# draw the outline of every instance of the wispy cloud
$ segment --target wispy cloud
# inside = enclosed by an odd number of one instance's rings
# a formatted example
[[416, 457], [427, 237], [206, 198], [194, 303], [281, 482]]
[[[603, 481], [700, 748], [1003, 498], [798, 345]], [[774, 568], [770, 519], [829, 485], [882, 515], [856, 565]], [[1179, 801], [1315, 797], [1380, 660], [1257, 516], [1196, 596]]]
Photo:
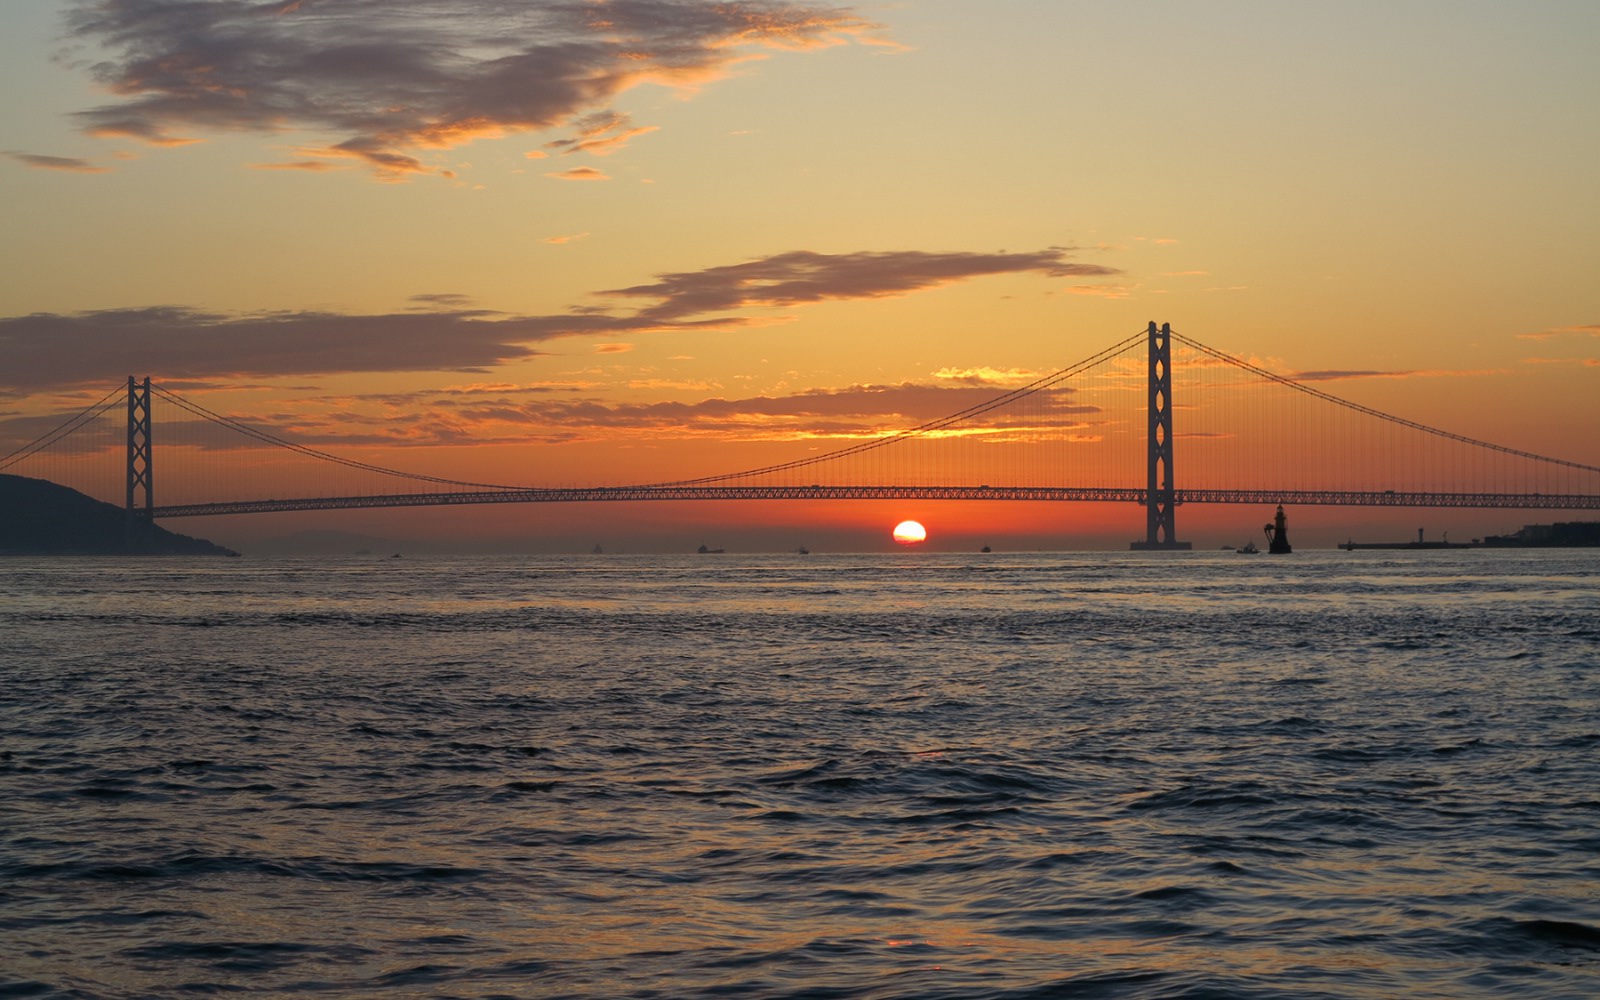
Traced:
[[1517, 335], [1518, 339], [1537, 340], [1547, 340], [1564, 336], [1581, 335], [1600, 337], [1600, 324], [1582, 324], [1555, 328], [1533, 333], [1526, 333]]
[[547, 0], [301, 0], [291, 3], [236, 0], [73, 0], [66, 21], [72, 37], [101, 46], [106, 57], [92, 64], [94, 77], [118, 99], [79, 114], [91, 135], [130, 137], [158, 145], [191, 141], [194, 135], [297, 130], [331, 137], [317, 155], [355, 158], [390, 179], [435, 169], [422, 160], [423, 151], [455, 147], [479, 138], [576, 126], [579, 135], [568, 143], [591, 152], [609, 151], [650, 128], [630, 126], [607, 106], [620, 94], [648, 82], [688, 91], [724, 76], [734, 65], [764, 51], [793, 51], [873, 39], [879, 27], [844, 7], [801, 0], [744, 0], [714, 4], [697, 0]]
[[423, 310], [464, 310], [473, 305], [473, 301], [469, 296], [458, 293], [442, 292], [444, 293], [421, 293], [410, 296], [408, 300], [415, 305], [411, 308]]
[[641, 316], [670, 322], [698, 314], [759, 306], [790, 306], [831, 300], [893, 297], [986, 275], [1028, 273], [1060, 278], [1119, 274], [1113, 268], [1071, 261], [1068, 247], [1026, 253], [934, 253], [914, 251], [862, 252], [829, 255], [808, 251], [796, 251], [732, 265], [661, 275], [652, 283], [604, 291], [602, 296], [656, 299], [656, 304], [641, 310]]
[[1134, 290], [1134, 286], [1105, 283], [1099, 284], [1075, 285], [1063, 289], [1067, 294], [1114, 299], [1127, 299]]
[[1296, 381], [1303, 382], [1338, 381], [1378, 378], [1405, 378], [1417, 375], [1416, 371], [1343, 370], [1342, 370], [1309, 370], [1292, 373], [1288, 377]]
[[940, 369], [934, 373], [934, 378], [943, 383], [953, 383], [971, 386], [1005, 387], [1025, 385], [1041, 377], [1041, 373], [1035, 371], [1015, 368], [1002, 370], [988, 367], [962, 369], [948, 368]]
[[605, 111], [586, 116], [575, 123], [577, 134], [574, 138], [556, 140], [546, 143], [546, 148], [559, 150], [564, 155], [583, 152], [598, 156], [606, 156], [623, 148], [629, 140], [639, 135], [657, 131], [655, 126], [630, 127], [629, 116], [613, 111]]
[[1451, 370], [1430, 369], [1426, 370], [1315, 370], [1295, 372], [1285, 376], [1295, 381], [1307, 382], [1344, 381], [1370, 379], [1398, 379], [1452, 377], [1469, 377], [1502, 374], [1497, 369]]
[[[693, 402], [616, 403], [584, 398], [545, 398], [521, 403], [513, 420], [602, 433], [628, 428], [693, 436], [741, 436], [749, 438], [846, 437], [877, 437], [888, 426], [922, 423], [993, 399], [993, 387], [932, 385], [905, 381], [893, 384], [867, 384], [805, 390], [791, 394], [709, 399]], [[1101, 412], [1097, 407], [1076, 402], [1070, 391], [1042, 394], [1040, 412], [1059, 417], [1090, 417]], [[1025, 416], [998, 410], [975, 423], [993, 431], [1015, 428], [1019, 421], [1038, 420], [1038, 413]], [[510, 417], [502, 408], [460, 407], [463, 417]]]
[[1600, 359], [1590, 358], [1541, 358], [1535, 357], [1522, 359], [1520, 363], [1528, 365], [1560, 365], [1586, 367], [1600, 367]]
[[85, 159], [9, 151], [5, 151], [3, 155], [31, 168], [58, 171], [82, 173], [108, 173], [111, 168], [96, 165]]
[[252, 169], [315, 172], [323, 172], [338, 169], [336, 165], [320, 160], [304, 160], [300, 161], [267, 163], [253, 163], [249, 165]]
[[584, 181], [598, 181], [611, 180], [610, 176], [595, 168], [584, 166], [558, 172], [546, 173], [550, 177], [563, 180]]
[[[618, 440], [714, 439], [721, 441], [858, 441], [881, 437], [885, 428], [920, 424], [994, 398], [993, 387], [944, 386], [909, 382], [812, 389], [788, 394], [638, 403], [602, 400], [573, 387], [473, 387], [455, 391], [307, 400], [276, 414], [253, 414], [251, 422], [312, 446], [369, 445], [418, 446]], [[963, 432], [1001, 440], [1045, 426], [1060, 434], [1096, 427], [1102, 419], [1099, 408], [1076, 401], [1069, 389], [1041, 395], [1040, 405], [1026, 417], [1000, 409], [973, 421]], [[22, 438], [31, 427], [0, 429], [0, 437]]]
[[585, 232], [580, 233], [560, 235], [544, 238], [541, 242], [554, 245], [562, 245], [584, 239], [588, 237], [591, 233]]
[[743, 313], [748, 309], [900, 295], [988, 275], [1031, 273], [1056, 279], [1113, 273], [1109, 268], [1072, 262], [1066, 249], [1055, 248], [1029, 253], [867, 252], [831, 255], [799, 251], [699, 271], [666, 273], [651, 283], [596, 293], [611, 302], [650, 301], [633, 311], [586, 305], [556, 315], [516, 315], [474, 307], [467, 298], [451, 293], [417, 294], [404, 312], [369, 314], [293, 311], [253, 314], [219, 314], [181, 306], [121, 309], [65, 314], [46, 313], [0, 318], [0, 386], [32, 390], [114, 380], [136, 370], [165, 378], [261, 377], [369, 372], [436, 371], [480, 372], [543, 353], [531, 346], [558, 338], [589, 335], [610, 338], [675, 331], [748, 329], [772, 320]]

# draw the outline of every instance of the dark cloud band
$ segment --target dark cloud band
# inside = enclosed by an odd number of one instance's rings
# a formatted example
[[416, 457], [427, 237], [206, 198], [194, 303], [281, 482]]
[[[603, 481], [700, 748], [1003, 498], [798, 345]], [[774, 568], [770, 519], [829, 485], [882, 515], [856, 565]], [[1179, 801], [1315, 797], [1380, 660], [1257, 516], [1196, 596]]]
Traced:
[[437, 0], [77, 0], [68, 17], [69, 33], [106, 51], [92, 72], [119, 100], [80, 113], [87, 131], [163, 144], [187, 141], [196, 133], [306, 131], [332, 137], [317, 155], [356, 158], [382, 174], [396, 177], [429, 169], [419, 151], [456, 147], [476, 138], [573, 126], [577, 134], [565, 147], [606, 151], [642, 132], [606, 107], [618, 94], [645, 82], [687, 87], [715, 78], [751, 49], [808, 49], [868, 35], [876, 26], [843, 8], [798, 0], [741, 0], [721, 4], [688, 0]]
[[108, 382], [132, 373], [187, 379], [420, 371], [482, 371], [541, 353], [532, 346], [555, 338], [588, 335], [615, 337], [660, 332], [741, 328], [754, 322], [747, 310], [899, 295], [983, 276], [1009, 273], [1061, 278], [1113, 274], [1112, 268], [1072, 262], [1065, 248], [1022, 253], [867, 252], [831, 255], [799, 251], [699, 271], [667, 273], [651, 283], [598, 293], [615, 301], [652, 300], [632, 313], [582, 307], [560, 315], [519, 316], [468, 307], [463, 297], [449, 294], [419, 295], [407, 311], [363, 315], [302, 311], [247, 315], [210, 313], [183, 307], [136, 308], [67, 314], [42, 313], [0, 319], [0, 387], [23, 391]]

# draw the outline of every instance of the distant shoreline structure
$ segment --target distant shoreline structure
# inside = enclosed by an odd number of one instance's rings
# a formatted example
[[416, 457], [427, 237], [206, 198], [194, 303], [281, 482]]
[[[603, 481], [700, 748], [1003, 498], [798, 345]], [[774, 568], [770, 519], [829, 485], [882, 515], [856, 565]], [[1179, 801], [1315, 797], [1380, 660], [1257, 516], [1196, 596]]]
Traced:
[[1600, 547], [1600, 522], [1559, 522], [1545, 525], [1527, 525], [1513, 534], [1474, 539], [1469, 542], [1449, 542], [1447, 538], [1436, 541], [1425, 540], [1420, 528], [1417, 540], [1400, 542], [1359, 542], [1352, 540], [1337, 545], [1340, 550], [1353, 551], [1360, 549], [1401, 550], [1489, 548], [1587, 548]]

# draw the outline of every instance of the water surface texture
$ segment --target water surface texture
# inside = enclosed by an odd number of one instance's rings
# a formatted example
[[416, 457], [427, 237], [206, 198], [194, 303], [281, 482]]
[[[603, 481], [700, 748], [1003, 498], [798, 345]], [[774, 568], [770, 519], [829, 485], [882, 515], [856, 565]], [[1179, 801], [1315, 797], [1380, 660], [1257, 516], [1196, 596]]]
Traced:
[[485, 560], [7, 560], [0, 603], [0, 997], [328, 996], [332, 997], [1177, 998], [1596, 997], [1600, 982], [1600, 552], [1303, 553], [1288, 557], [1186, 554], [588, 557]]

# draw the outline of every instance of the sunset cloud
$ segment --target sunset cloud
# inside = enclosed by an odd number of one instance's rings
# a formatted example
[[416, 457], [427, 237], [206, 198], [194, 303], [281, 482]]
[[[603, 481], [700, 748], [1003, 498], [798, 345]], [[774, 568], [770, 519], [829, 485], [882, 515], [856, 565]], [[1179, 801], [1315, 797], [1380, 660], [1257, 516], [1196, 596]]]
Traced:
[[1338, 381], [1377, 378], [1406, 378], [1421, 374], [1416, 371], [1342, 370], [1307, 370], [1293, 373], [1285, 377], [1300, 382]]
[[1120, 273], [1109, 267], [1072, 262], [1063, 247], [1028, 253], [934, 253], [911, 251], [828, 254], [799, 251], [704, 270], [660, 275], [656, 282], [600, 292], [609, 297], [657, 299], [657, 303], [641, 311], [641, 316], [672, 322], [696, 314], [758, 306], [788, 306], [832, 300], [894, 297], [986, 275], [1032, 273], [1055, 278], [1110, 275]]
[[413, 308], [428, 310], [463, 310], [473, 304], [470, 297], [459, 293], [419, 293], [409, 297], [408, 301], [414, 304]]
[[993, 274], [1032, 274], [1055, 279], [1114, 273], [1109, 267], [1074, 263], [1062, 247], [1027, 253], [866, 252], [828, 255], [803, 250], [697, 271], [662, 274], [652, 283], [597, 293], [613, 301], [650, 300], [633, 312], [587, 305], [556, 315], [515, 315], [474, 307], [468, 298], [452, 293], [415, 294], [403, 312], [351, 315], [311, 310], [248, 314], [220, 314], [179, 306], [102, 310], [68, 314], [42, 313], [0, 319], [0, 387], [29, 390], [106, 382], [140, 371], [162, 378], [223, 378], [417, 371], [482, 371], [544, 353], [530, 346], [557, 338], [588, 335], [610, 338], [677, 331], [746, 329], [772, 322], [771, 318], [740, 315], [746, 309], [897, 296]]
[[942, 382], [950, 382], [973, 386], [1012, 387], [1025, 385], [1041, 377], [1041, 373], [1023, 369], [1011, 369], [1001, 370], [987, 367], [965, 369], [945, 368], [935, 372], [934, 377]]
[[1125, 299], [1129, 297], [1134, 289], [1130, 286], [1115, 284], [1089, 284], [1068, 287], [1064, 289], [1068, 294], [1115, 299]]
[[0, 385], [28, 388], [109, 381], [132, 372], [148, 372], [163, 378], [258, 377], [367, 371], [480, 370], [540, 353], [525, 345], [565, 333], [606, 330], [612, 322], [603, 317], [524, 318], [488, 321], [481, 312], [439, 312], [354, 315], [313, 312], [289, 312], [254, 315], [212, 314], [180, 306], [61, 314], [46, 313], [0, 319], [0, 354], [7, 358]]
[[102, 173], [109, 172], [110, 168], [95, 165], [89, 161], [77, 158], [6, 151], [5, 156], [26, 166], [36, 169], [83, 173]]
[[[507, 387], [473, 386], [450, 391], [306, 399], [275, 414], [252, 414], [251, 423], [310, 446], [413, 446], [563, 443], [591, 440], [856, 441], [882, 436], [885, 427], [918, 425], [993, 399], [994, 388], [944, 386], [907, 382], [812, 389], [790, 394], [640, 403], [608, 401], [587, 394], [580, 388], [556, 386]], [[1068, 389], [1040, 395], [1042, 404], [1030, 417], [997, 410], [969, 423], [967, 432], [1000, 438], [1037, 427], [1043, 419], [1058, 433], [1097, 426], [1099, 408], [1076, 402]], [[21, 438], [50, 429], [42, 418], [36, 426], [0, 422], [0, 439]], [[168, 443], [189, 441], [181, 429], [169, 424]], [[193, 434], [191, 443], [210, 448], [209, 440]]]
[[700, 0], [617, 0], [604, 4], [502, 0], [321, 0], [286, 4], [218, 0], [74, 0], [66, 18], [69, 35], [104, 50], [91, 73], [117, 100], [78, 114], [89, 134], [132, 138], [161, 146], [229, 132], [278, 133], [293, 130], [330, 136], [317, 155], [354, 157], [390, 180], [433, 169], [419, 155], [424, 151], [456, 147], [480, 138], [575, 127], [564, 148], [602, 154], [651, 129], [631, 126], [608, 105], [623, 92], [649, 82], [686, 91], [717, 79], [754, 52], [802, 50], [871, 39], [878, 26], [844, 8], [799, 0], [742, 0], [736, 3], [707, 3]]
[[300, 161], [273, 163], [253, 163], [248, 165], [253, 169], [264, 170], [282, 170], [316, 172], [323, 172], [338, 169], [336, 165], [320, 160], [305, 160]]
[[1520, 363], [1530, 365], [1555, 365], [1589, 367], [1600, 367], [1600, 359], [1592, 358], [1524, 358]]
[[1400, 379], [1426, 377], [1467, 377], [1500, 374], [1496, 369], [1463, 370], [1436, 370], [1318, 370], [1295, 372], [1284, 376], [1296, 382], [1316, 382], [1370, 379]]
[[1558, 337], [1575, 335], [1600, 337], [1600, 324], [1583, 324], [1556, 328], [1534, 333], [1526, 333], [1517, 335], [1518, 339], [1541, 340], [1553, 339]]
[[610, 176], [594, 168], [585, 166], [574, 168], [564, 171], [547, 173], [546, 176], [558, 179], [580, 181], [598, 181], [611, 180]]
[[577, 134], [574, 138], [550, 141], [545, 148], [558, 150], [564, 155], [581, 152], [585, 152], [598, 156], [606, 156], [624, 147], [631, 138], [658, 130], [655, 126], [630, 127], [629, 116], [613, 111], [607, 111], [586, 116], [576, 122]]

